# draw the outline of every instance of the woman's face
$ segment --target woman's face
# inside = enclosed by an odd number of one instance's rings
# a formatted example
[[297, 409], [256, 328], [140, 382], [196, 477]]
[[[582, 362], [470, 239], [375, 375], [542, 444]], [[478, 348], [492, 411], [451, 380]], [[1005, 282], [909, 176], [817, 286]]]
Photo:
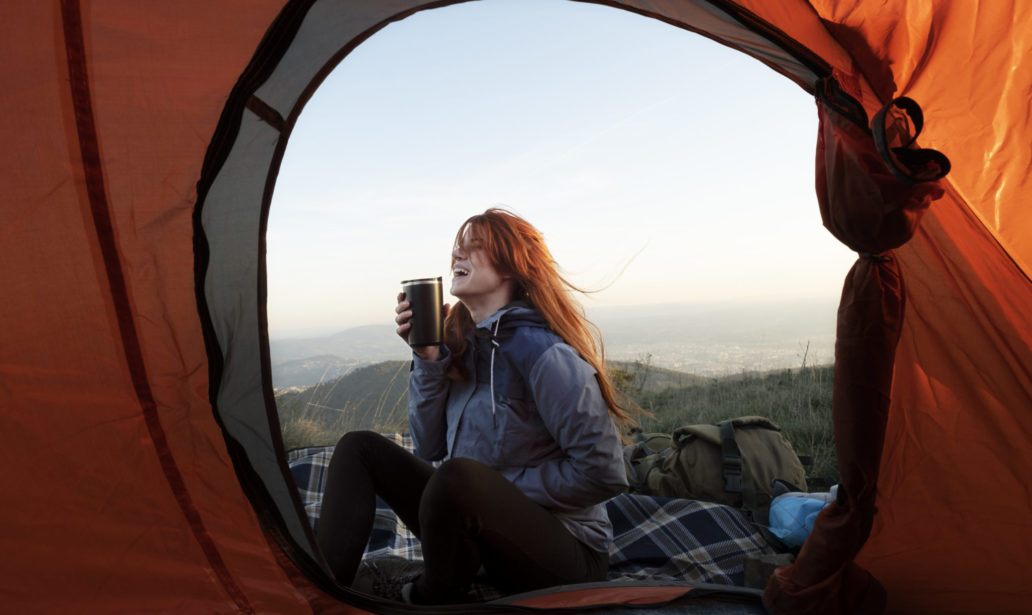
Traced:
[[452, 272], [451, 293], [470, 308], [480, 307], [497, 309], [511, 301], [513, 283], [510, 278], [502, 276], [490, 262], [483, 248], [479, 247], [479, 241], [466, 239], [462, 245], [454, 248], [452, 254]]

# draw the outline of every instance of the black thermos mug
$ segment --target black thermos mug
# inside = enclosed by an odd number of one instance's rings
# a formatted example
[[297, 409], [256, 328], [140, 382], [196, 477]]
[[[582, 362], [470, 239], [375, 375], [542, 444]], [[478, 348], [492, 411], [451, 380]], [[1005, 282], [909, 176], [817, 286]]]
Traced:
[[443, 341], [443, 300], [442, 277], [405, 280], [401, 283], [403, 292], [413, 314], [410, 320], [411, 325], [408, 340], [411, 347], [440, 345]]

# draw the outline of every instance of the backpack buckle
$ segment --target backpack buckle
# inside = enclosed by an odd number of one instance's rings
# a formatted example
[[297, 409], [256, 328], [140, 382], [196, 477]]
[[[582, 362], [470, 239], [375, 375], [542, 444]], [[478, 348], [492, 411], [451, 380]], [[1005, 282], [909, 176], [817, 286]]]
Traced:
[[734, 493], [743, 493], [742, 476], [742, 458], [736, 455], [722, 455], [723, 475], [725, 482], [724, 491]]

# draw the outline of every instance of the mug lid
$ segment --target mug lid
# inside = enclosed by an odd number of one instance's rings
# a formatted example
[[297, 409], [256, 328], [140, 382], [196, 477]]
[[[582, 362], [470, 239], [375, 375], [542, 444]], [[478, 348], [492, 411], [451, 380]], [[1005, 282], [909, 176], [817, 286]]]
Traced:
[[442, 279], [440, 276], [432, 278], [419, 278], [401, 281], [402, 286], [441, 283]]

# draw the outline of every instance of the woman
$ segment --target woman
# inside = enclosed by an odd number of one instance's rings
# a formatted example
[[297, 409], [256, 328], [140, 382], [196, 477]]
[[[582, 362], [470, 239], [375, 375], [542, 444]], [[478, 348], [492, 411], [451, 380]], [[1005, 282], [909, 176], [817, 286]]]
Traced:
[[[452, 256], [451, 292], [460, 302], [447, 312], [443, 347], [415, 347], [409, 390], [409, 419], [416, 455], [371, 432], [351, 432], [341, 439], [330, 462], [318, 533], [319, 544], [339, 583], [352, 583], [372, 527], [375, 495], [380, 495], [421, 541], [426, 571], [403, 589], [402, 598], [415, 603], [436, 604], [459, 600], [481, 565], [500, 590], [515, 592], [562, 584], [604, 580], [613, 533], [603, 502], [627, 488], [618, 429], [629, 426], [630, 417], [616, 402], [614, 389], [605, 373], [601, 351], [582, 312], [570, 296], [571, 286], [559, 274], [540, 233], [526, 221], [505, 210], [491, 209], [466, 221], [458, 231]], [[397, 333], [407, 341], [412, 312], [401, 294], [396, 310]], [[445, 459], [437, 469], [428, 463]]]

